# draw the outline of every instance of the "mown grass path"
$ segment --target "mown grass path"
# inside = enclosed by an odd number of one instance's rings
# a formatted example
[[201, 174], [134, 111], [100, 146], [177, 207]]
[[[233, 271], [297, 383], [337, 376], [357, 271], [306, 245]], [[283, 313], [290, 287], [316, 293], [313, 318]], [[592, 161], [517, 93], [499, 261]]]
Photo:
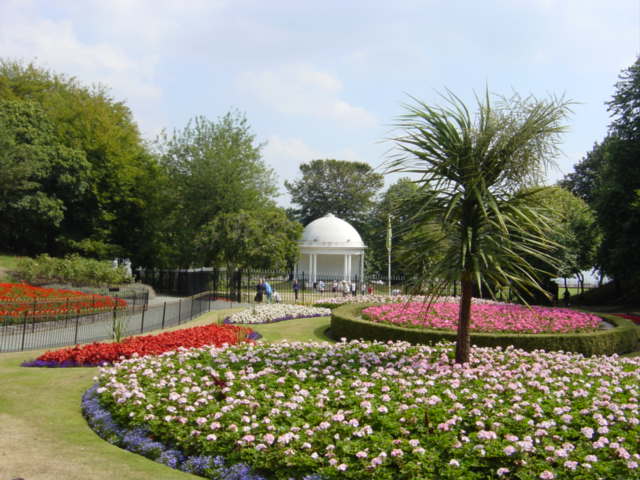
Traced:
[[[87, 425], [81, 414], [80, 405], [82, 394], [92, 383], [97, 368], [65, 368], [59, 369], [27, 368], [19, 367], [23, 361], [33, 359], [44, 351], [0, 354], [0, 480], [9, 480], [20, 477], [26, 480], [154, 480], [195, 479], [199, 477], [177, 471], [111, 445], [99, 438]], [[318, 341], [329, 340], [324, 334], [329, 325], [329, 318], [300, 319], [252, 327], [264, 336], [263, 341], [278, 341], [286, 338], [292, 341]], [[174, 329], [206, 324], [219, 321], [231, 311], [227, 310], [209, 313], [192, 322], [179, 326]]]

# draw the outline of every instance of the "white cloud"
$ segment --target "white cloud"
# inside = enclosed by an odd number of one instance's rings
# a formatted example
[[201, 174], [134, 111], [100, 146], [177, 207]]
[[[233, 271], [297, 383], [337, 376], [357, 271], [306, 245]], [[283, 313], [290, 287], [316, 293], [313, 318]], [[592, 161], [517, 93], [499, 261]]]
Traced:
[[328, 73], [317, 70], [307, 65], [298, 64], [275, 69], [244, 73], [239, 80], [241, 88], [251, 93], [263, 103], [279, 112], [288, 114], [309, 116], [328, 119], [338, 122], [343, 126], [358, 127], [372, 127], [378, 125], [378, 119], [364, 108], [352, 105], [338, 96], [343, 88], [340, 80]]
[[164, 116], [157, 106], [163, 93], [154, 79], [158, 57], [152, 54], [134, 57], [115, 44], [102, 41], [90, 42], [81, 40], [77, 31], [77, 24], [70, 18], [58, 20], [38, 18], [36, 10], [28, 11], [13, 10], [10, 15], [0, 15], [0, 50], [4, 58], [22, 60], [26, 62], [34, 61], [39, 67], [52, 69], [54, 72], [76, 77], [83, 85], [100, 84], [107, 86], [116, 100], [124, 100], [136, 113], [136, 118], [144, 127], [143, 133], [154, 134], [164, 125]]
[[336, 151], [324, 151], [313, 148], [305, 143], [302, 139], [296, 138], [284, 138], [277, 135], [273, 135], [268, 138], [267, 143], [263, 150], [263, 158], [268, 166], [274, 169], [279, 178], [281, 190], [284, 195], [280, 197], [280, 203], [284, 206], [289, 206], [289, 198], [283, 185], [285, 180], [292, 180], [298, 177], [300, 173], [299, 168], [300, 164], [316, 159], [320, 159], [333, 158], [341, 160], [356, 161], [363, 161], [360, 155], [354, 150], [350, 148], [343, 148]]

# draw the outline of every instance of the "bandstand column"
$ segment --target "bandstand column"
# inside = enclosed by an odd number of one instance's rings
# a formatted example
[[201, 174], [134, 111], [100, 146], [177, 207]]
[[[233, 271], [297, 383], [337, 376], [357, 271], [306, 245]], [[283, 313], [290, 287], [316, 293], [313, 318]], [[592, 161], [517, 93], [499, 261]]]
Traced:
[[344, 256], [344, 263], [343, 276], [343, 280], [347, 280], [348, 278], [348, 256], [346, 253]]
[[313, 282], [314, 284], [317, 280], [317, 254], [313, 254]]

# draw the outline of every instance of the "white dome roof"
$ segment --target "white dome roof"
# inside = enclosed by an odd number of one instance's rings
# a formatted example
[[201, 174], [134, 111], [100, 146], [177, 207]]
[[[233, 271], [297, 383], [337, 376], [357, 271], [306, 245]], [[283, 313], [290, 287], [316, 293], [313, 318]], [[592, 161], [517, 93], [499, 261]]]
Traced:
[[304, 228], [301, 241], [299, 242], [301, 246], [336, 247], [345, 247], [366, 248], [359, 234], [355, 228], [347, 222], [329, 213], [324, 216], [311, 222]]

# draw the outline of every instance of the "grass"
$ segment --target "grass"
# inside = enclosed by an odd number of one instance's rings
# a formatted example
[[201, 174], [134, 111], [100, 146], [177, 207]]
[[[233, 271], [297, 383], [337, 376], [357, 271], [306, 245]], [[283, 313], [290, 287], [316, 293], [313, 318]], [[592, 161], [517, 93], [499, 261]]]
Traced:
[[0, 283], [10, 282], [11, 278], [7, 272], [13, 270], [17, 267], [18, 261], [23, 257], [11, 255], [0, 254]]
[[[0, 355], [0, 475], [2, 480], [21, 477], [27, 480], [47, 480], [54, 479], [77, 480], [154, 480], [158, 479], [167, 480], [195, 479], [199, 477], [174, 470], [111, 445], [96, 436], [86, 423], [80, 412], [80, 400], [83, 393], [92, 383], [92, 379], [96, 372], [96, 368], [74, 368], [58, 369], [24, 368], [19, 366], [23, 361], [34, 359], [44, 351], [30, 351]], [[273, 342], [281, 340], [318, 341], [329, 340], [324, 333], [329, 325], [329, 318], [300, 319], [252, 327], [264, 336], [263, 341]], [[167, 330], [171, 330], [217, 322], [237, 309], [207, 313], [193, 321]]]
[[[201, 478], [174, 470], [113, 446], [96, 436], [86, 423], [80, 412], [80, 400], [83, 393], [92, 383], [92, 379], [96, 372], [95, 368], [46, 369], [20, 367], [20, 363], [37, 357], [42, 351], [0, 354], [0, 432], [0, 480], [22, 477], [26, 480], [47, 480], [51, 479], [84, 480], [89, 478], [93, 480], [176, 480]], [[327, 316], [250, 326], [264, 336], [261, 341], [272, 342], [283, 340], [298, 341], [331, 341], [325, 334], [330, 322]], [[172, 330], [222, 321], [224, 317], [240, 308], [207, 313], [193, 321], [167, 330]]]

